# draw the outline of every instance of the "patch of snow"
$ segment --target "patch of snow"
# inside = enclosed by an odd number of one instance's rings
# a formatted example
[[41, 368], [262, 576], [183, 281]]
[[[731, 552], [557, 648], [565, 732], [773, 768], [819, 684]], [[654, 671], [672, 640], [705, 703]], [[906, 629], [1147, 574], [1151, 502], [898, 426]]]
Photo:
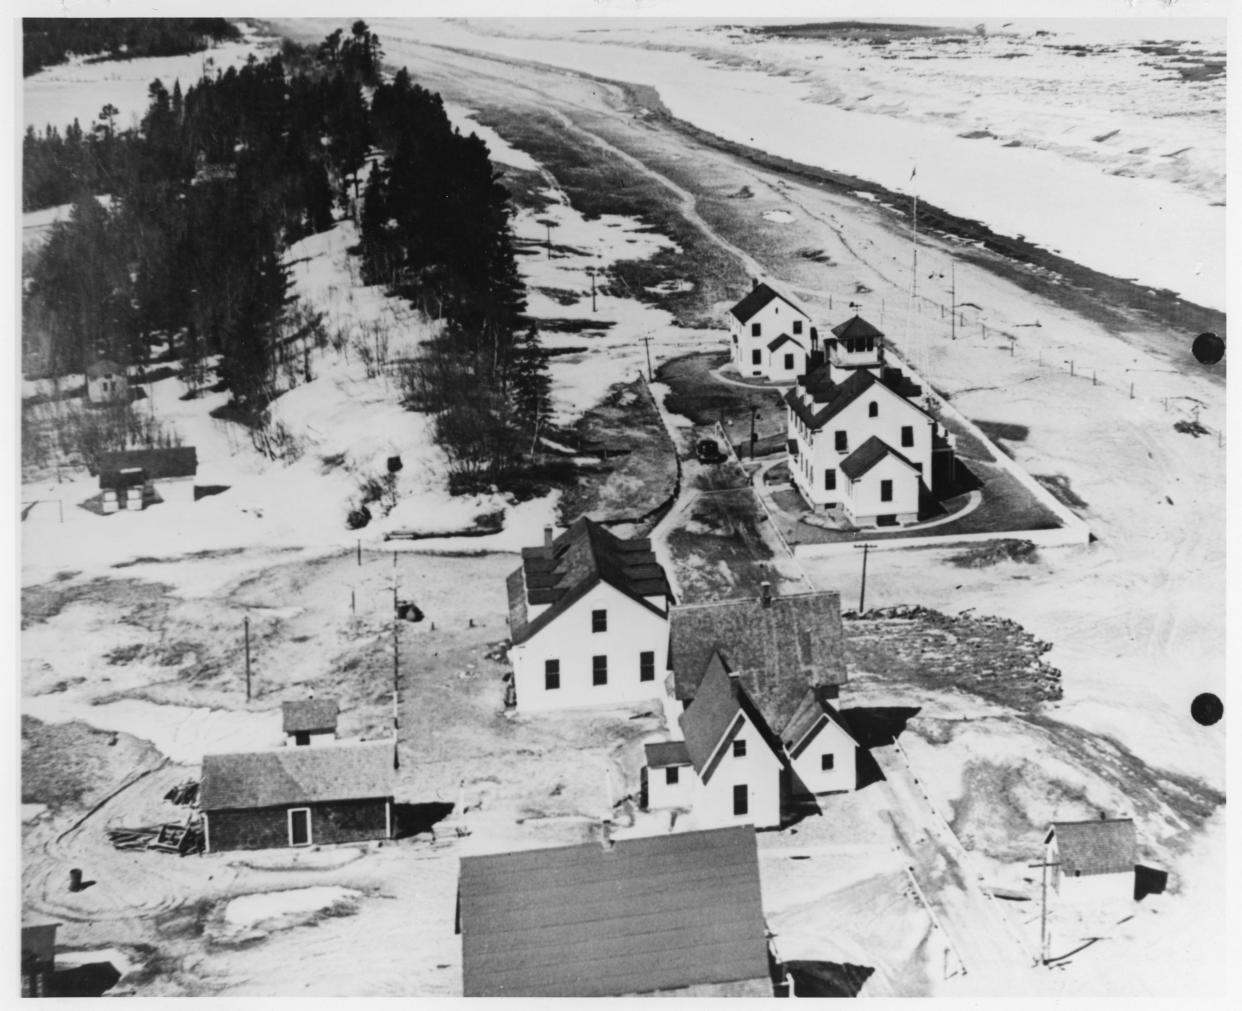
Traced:
[[451, 124], [464, 135], [475, 134], [486, 143], [492, 161], [530, 171], [539, 171], [540, 165], [530, 155], [512, 146], [493, 129], [477, 122], [473, 117], [478, 114], [473, 110], [454, 102], [444, 102], [444, 108]]
[[245, 895], [230, 900], [225, 908], [224, 919], [231, 926], [237, 928], [253, 927], [270, 921], [291, 918], [302, 918], [354, 900], [361, 894], [356, 890], [340, 886], [316, 886], [300, 889], [294, 889]]
[[31, 803], [21, 803], [21, 819], [24, 824], [38, 820], [47, 810], [47, 804]]
[[783, 210], [772, 210], [763, 212], [760, 216], [764, 219], [772, 222], [785, 224], [790, 223], [795, 220], [795, 216], [790, 212]]

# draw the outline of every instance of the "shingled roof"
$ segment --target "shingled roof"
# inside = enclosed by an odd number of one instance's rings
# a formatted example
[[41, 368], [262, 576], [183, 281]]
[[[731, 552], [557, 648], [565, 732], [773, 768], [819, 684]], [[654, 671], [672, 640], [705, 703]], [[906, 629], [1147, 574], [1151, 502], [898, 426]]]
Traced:
[[666, 991], [747, 980], [768, 982], [769, 966], [754, 830], [747, 825], [727, 828], [617, 840], [609, 846], [594, 843], [461, 858], [458, 888], [459, 920], [462, 939], [464, 997], [598, 997]]
[[128, 373], [125, 367], [110, 359], [100, 359], [89, 365], [84, 372], [89, 379], [95, 379], [103, 376], [115, 374], [124, 376]]
[[[900, 369], [889, 367], [882, 368], [878, 376], [870, 369], [854, 369], [843, 382], [838, 383], [833, 380], [831, 366], [827, 363], [798, 379], [797, 385], [786, 392], [784, 401], [808, 428], [817, 429], [834, 417], [878, 383], [899, 397], [917, 411], [927, 413], [910, 399], [921, 394], [921, 387], [905, 376]], [[811, 402], [807, 403], [803, 398], [809, 396]]]
[[1052, 823], [1052, 831], [1055, 835], [1062, 873], [1069, 876], [1102, 874], [1132, 871], [1136, 860], [1136, 830], [1132, 819], [1101, 820]]
[[805, 749], [813, 738], [812, 731], [818, 731], [822, 723], [830, 721], [841, 727], [849, 737], [857, 743], [857, 737], [840, 712], [831, 702], [826, 692], [820, 688], [812, 688], [807, 691], [794, 715], [782, 730], [782, 736], [790, 757], [796, 759]]
[[679, 718], [689, 759], [702, 781], [707, 782], [723, 754], [723, 744], [731, 739], [743, 724], [742, 716], [749, 720], [779, 759], [782, 755], [781, 743], [770, 727], [764, 716], [737, 677], [721, 664], [713, 664], [704, 677], [692, 702]]
[[350, 742], [314, 747], [283, 747], [257, 752], [204, 755], [199, 803], [202, 810], [248, 809], [332, 801], [391, 797], [393, 793], [394, 744], [391, 740], [372, 742]]
[[338, 722], [339, 702], [333, 698], [299, 700], [282, 703], [283, 732], [287, 734], [301, 732], [335, 730]]
[[857, 480], [865, 474], [888, 455], [894, 456], [912, 470], [919, 470], [910, 460], [876, 436], [871, 436], [863, 444], [840, 463], [840, 468], [850, 480]]
[[674, 607], [670, 611], [669, 667], [673, 670], [675, 698], [692, 700], [715, 655], [734, 673], [738, 674], [746, 691], [774, 731], [781, 733], [796, 711], [808, 687], [842, 685], [847, 679], [839, 596], [834, 590], [773, 597], [765, 608], [760, 597]]
[[850, 319], [832, 328], [831, 333], [838, 338], [849, 339], [882, 338], [884, 334], [870, 323], [857, 314]]
[[690, 765], [689, 755], [684, 741], [675, 741], [652, 742], [645, 745], [645, 763], [648, 768], [662, 768], [672, 766]]
[[[588, 518], [581, 517], [547, 547], [522, 549], [523, 566], [507, 576], [511, 634], [515, 644], [531, 638], [601, 582], [605, 582], [655, 613], [664, 614], [643, 598], [651, 596], [672, 597], [666, 578], [647, 539], [622, 540]], [[550, 605], [532, 620], [529, 616], [529, 606]]]
[[[139, 449], [101, 453], [99, 459], [99, 474], [102, 488], [115, 486], [115, 476], [122, 470], [138, 468], [143, 470], [149, 480], [168, 478], [193, 477], [197, 472], [197, 456], [195, 447], [168, 447], [162, 448]], [[113, 479], [113, 484], [104, 483]]]
[[787, 334], [783, 333], [767, 344], [767, 348], [770, 352], [774, 351], [785, 343], [790, 343], [802, 350], [802, 345]]
[[730, 311], [734, 317], [744, 324], [773, 300], [778, 298], [787, 303], [801, 315], [807, 317], [806, 312], [798, 304], [765, 283], [758, 283]]

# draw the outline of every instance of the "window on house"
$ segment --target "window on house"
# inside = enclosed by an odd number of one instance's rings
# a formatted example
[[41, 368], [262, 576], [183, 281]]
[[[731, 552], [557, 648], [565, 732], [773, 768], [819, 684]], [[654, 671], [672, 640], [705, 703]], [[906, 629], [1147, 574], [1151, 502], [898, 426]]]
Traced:
[[753, 323], [751, 327], [751, 336], [757, 337], [761, 336], [761, 323]]
[[902, 426], [901, 433], [901, 445], [904, 447], [912, 447], [914, 444], [914, 437], [913, 426]]
[[825, 490], [836, 490], [836, 474], [835, 469], [829, 469], [825, 470]]
[[295, 740], [295, 746], [310, 746], [310, 736], [309, 732], [295, 732], [294, 736]]
[[607, 656], [594, 656], [592, 661], [593, 665], [593, 686], [602, 686], [607, 684]]
[[666, 785], [677, 785], [679, 781], [679, 767], [672, 766], [666, 768]]
[[846, 452], [848, 448], [848, 435], [846, 431], [834, 431], [835, 450], [839, 452]]
[[762, 365], [762, 354], [761, 350], [756, 349], [752, 351], [752, 364], [757, 365]]
[[803, 322], [800, 320], [794, 320], [792, 324], [792, 333], [795, 335], [801, 335], [803, 326]]
[[733, 757], [745, 757], [747, 753], [746, 742], [745, 740], [734, 740], [732, 743], [732, 751]]
[[868, 410], [868, 416], [872, 418], [878, 417], [878, 403], [873, 401], [869, 403]]
[[642, 651], [640, 654], [640, 681], [654, 681], [655, 677], [655, 672], [654, 651]]
[[790, 370], [794, 369], [794, 356], [792, 353], [784, 354], [784, 366], [785, 370]]
[[592, 633], [598, 633], [607, 631], [607, 613], [606, 609], [592, 610]]
[[740, 816], [748, 814], [748, 787], [744, 784], [733, 786], [733, 815]]
[[882, 480], [880, 483], [880, 495], [881, 501], [887, 502], [892, 501], [893, 493], [892, 480]]
[[830, 753], [821, 755], [821, 771], [831, 771], [834, 767], [834, 755]]
[[545, 660], [545, 690], [555, 690], [560, 688], [560, 666], [559, 659]]

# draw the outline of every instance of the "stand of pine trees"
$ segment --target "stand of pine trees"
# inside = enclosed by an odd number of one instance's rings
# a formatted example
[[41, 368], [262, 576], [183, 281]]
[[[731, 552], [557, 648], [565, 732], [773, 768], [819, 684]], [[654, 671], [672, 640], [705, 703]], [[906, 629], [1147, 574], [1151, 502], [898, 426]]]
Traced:
[[[74, 204], [68, 219], [56, 225], [28, 272], [23, 293], [23, 344], [40, 352], [42, 374], [79, 373], [98, 357], [145, 365], [166, 341], [193, 386], [204, 375], [203, 360], [217, 354], [220, 385], [231, 392], [237, 417], [257, 419], [273, 394], [279, 340], [293, 315], [282, 254], [291, 242], [331, 227], [335, 207], [360, 207], [360, 249], [365, 281], [385, 284], [445, 324], [442, 337], [404, 379], [409, 405], [437, 413], [436, 434], [452, 462], [453, 490], [464, 491], [511, 480], [520, 471], [548, 407], [548, 379], [537, 333], [524, 317], [524, 290], [513, 255], [507, 190], [497, 182], [484, 142], [452, 129], [438, 95], [412, 84], [405, 70], [383, 84], [379, 39], [360, 21], [311, 48], [284, 43], [280, 55], [205, 77], [185, 90], [152, 82], [147, 112], [136, 130], [117, 130], [115, 109], [107, 105], [88, 133], [75, 124], [63, 133], [28, 131], [24, 148], [24, 205]], [[357, 183], [374, 147], [385, 157], [372, 160], [364, 194]]]
[[179, 55], [203, 50], [211, 43], [240, 37], [239, 29], [223, 18], [25, 18], [22, 24], [23, 76], [29, 76], [48, 66], [63, 62], [71, 55], [123, 55], [128, 58]]

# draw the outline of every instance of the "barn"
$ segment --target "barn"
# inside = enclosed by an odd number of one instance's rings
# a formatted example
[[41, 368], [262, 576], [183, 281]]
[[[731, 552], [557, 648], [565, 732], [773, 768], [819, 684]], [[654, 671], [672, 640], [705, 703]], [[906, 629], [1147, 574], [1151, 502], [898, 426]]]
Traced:
[[373, 742], [345, 742], [317, 747], [281, 747], [264, 751], [204, 756], [199, 803], [203, 814], [205, 848], [207, 852], [343, 843], [392, 838], [394, 747], [392, 740]]
[[718, 829], [503, 853], [462, 857], [458, 889], [458, 931], [462, 936], [464, 996], [504, 997], [711, 996], [773, 997], [772, 969], [763, 914], [755, 833], [748, 825]]

